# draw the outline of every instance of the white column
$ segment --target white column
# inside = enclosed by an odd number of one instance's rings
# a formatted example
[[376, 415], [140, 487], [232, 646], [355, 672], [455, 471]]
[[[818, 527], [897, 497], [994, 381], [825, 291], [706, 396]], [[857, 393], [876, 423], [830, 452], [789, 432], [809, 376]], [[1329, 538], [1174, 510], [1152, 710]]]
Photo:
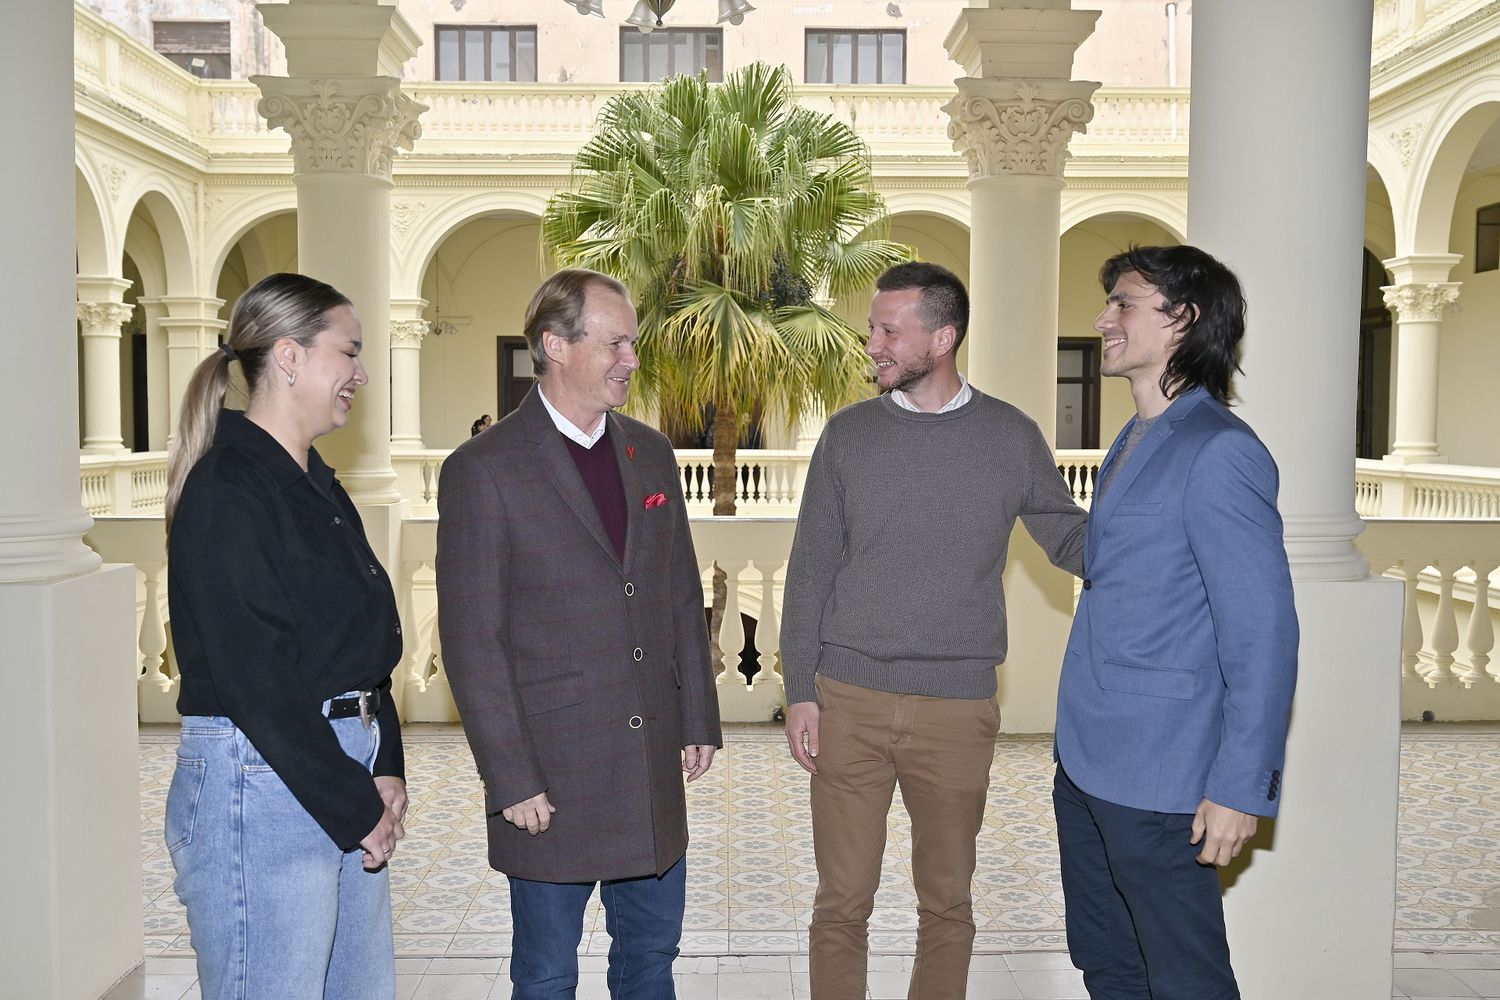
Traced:
[[391, 461], [391, 367], [389, 332], [392, 159], [398, 147], [409, 149], [420, 132], [417, 116], [426, 109], [401, 91], [398, 66], [415, 52], [418, 40], [394, 6], [354, 0], [297, 0], [257, 5], [266, 24], [287, 46], [289, 77], [253, 77], [264, 95], [257, 108], [272, 128], [282, 128], [290, 135], [297, 197], [299, 270], [336, 287], [351, 299], [363, 324], [363, 360], [370, 382], [359, 392], [349, 426], [320, 445], [353, 499], [360, 504], [399, 503]]
[[427, 302], [422, 299], [392, 300], [390, 330], [392, 399], [391, 444], [392, 450], [420, 450], [424, 448], [421, 431], [421, 346], [428, 329], [428, 322], [420, 317]]
[[77, 316], [80, 327], [84, 388], [84, 422], [83, 451], [116, 454], [123, 451], [120, 349], [123, 324], [132, 316], [133, 306], [123, 303], [123, 295], [132, 285], [122, 278], [81, 276], [77, 280]]
[[218, 317], [225, 301], [215, 297], [172, 296], [156, 299], [167, 312], [158, 324], [165, 331], [167, 344], [167, 389], [169, 440], [175, 435], [188, 383], [201, 360], [217, 348], [218, 337], [227, 328], [227, 321]]
[[[1099, 11], [1072, 11], [1070, 0], [989, 0], [988, 5], [962, 9], [944, 44], [967, 75], [955, 82], [959, 93], [945, 108], [951, 119], [947, 134], [967, 160], [971, 196], [970, 321], [967, 339], [967, 375], [977, 388], [1013, 403], [1037, 421], [1050, 445], [1055, 442], [1060, 208], [1068, 140], [1094, 115], [1089, 99], [1098, 84], [1071, 80], [1074, 51], [1092, 33]], [[1028, 626], [1011, 630], [1006, 664], [998, 671], [999, 697], [1008, 732], [1047, 732], [1055, 728], [1056, 686], [1073, 607], [1072, 578], [1053, 567], [1024, 528], [1013, 531], [1004, 583], [1009, 618]]]
[[25, 236], [0, 241], [0, 296], [7, 304], [0, 368], [10, 376], [0, 398], [0, 423], [10, 430], [0, 440], [0, 633], [0, 687], [7, 715], [0, 729], [0, 758], [7, 762], [4, 822], [0, 824], [0, 884], [0, 991], [9, 996], [56, 1000], [99, 996], [141, 960], [141, 867], [136, 734], [133, 572], [127, 567], [105, 567], [81, 539], [92, 523], [81, 508], [78, 475], [78, 341], [76, 337], [72, 44], [74, 10], [67, 4], [0, 4], [0, 36], [26, 39], [0, 62], [0, 91], [14, 95], [11, 130], [25, 137], [25, 154], [0, 157], [0, 190], [25, 192], [8, 206], [7, 232]]
[[1099, 84], [1070, 80], [1075, 49], [1092, 33], [1099, 11], [1071, 11], [1070, 0], [990, 0], [989, 6], [962, 10], [944, 45], [967, 74], [955, 82], [959, 93], [945, 108], [950, 117], [949, 136], [968, 162], [971, 198], [971, 304], [967, 374], [978, 388], [1014, 403], [1035, 419], [1051, 443], [1056, 419], [1057, 313], [1062, 176], [1069, 138], [1093, 117], [1090, 97]]
[[[1245, 1000], [1382, 1000], [1390, 995], [1399, 755], [1401, 584], [1368, 576], [1367, 564], [1352, 542], [1363, 526], [1354, 513], [1355, 333], [1361, 278], [1372, 8], [1368, 0], [1260, 0], [1202, 0], [1194, 6], [1189, 240], [1221, 258], [1240, 275], [1250, 307], [1238, 411], [1262, 436], [1282, 470], [1280, 496], [1301, 629], [1300, 668], [1278, 820], [1268, 823], [1228, 880], [1226, 905], [1231, 947]], [[1275, 53], [1275, 72], [1267, 72], [1266, 53]]]
[[161, 298], [138, 298], [137, 303], [143, 310], [147, 350], [148, 434], [147, 451], [162, 451], [166, 450], [170, 424], [168, 394], [162, 391], [162, 387], [168, 384], [168, 354], [166, 336], [161, 326], [161, 319], [167, 314]]
[[1447, 281], [1451, 268], [1462, 259], [1459, 254], [1413, 254], [1384, 261], [1396, 284], [1383, 287], [1385, 302], [1395, 321], [1396, 382], [1395, 391], [1395, 437], [1388, 460], [1399, 462], [1442, 462], [1437, 439], [1440, 340], [1443, 320], [1448, 308], [1456, 302], [1461, 284]]

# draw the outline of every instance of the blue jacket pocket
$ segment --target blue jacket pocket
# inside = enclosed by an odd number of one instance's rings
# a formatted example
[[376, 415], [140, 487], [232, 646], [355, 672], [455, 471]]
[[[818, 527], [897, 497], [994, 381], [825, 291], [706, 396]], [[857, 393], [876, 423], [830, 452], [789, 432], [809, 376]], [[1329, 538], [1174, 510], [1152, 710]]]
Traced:
[[1193, 697], [1195, 677], [1194, 672], [1188, 669], [1151, 667], [1106, 659], [1099, 674], [1099, 683], [1105, 689], [1123, 693], [1179, 700], [1189, 700]]

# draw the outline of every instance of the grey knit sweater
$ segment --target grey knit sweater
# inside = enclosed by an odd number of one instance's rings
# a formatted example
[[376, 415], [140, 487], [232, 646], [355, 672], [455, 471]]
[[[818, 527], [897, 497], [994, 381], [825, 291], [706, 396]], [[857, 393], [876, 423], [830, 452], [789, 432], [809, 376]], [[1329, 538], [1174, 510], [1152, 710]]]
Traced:
[[787, 575], [780, 649], [789, 703], [815, 701], [814, 673], [859, 686], [891, 692], [958, 698], [988, 698], [996, 692], [995, 667], [1006, 658], [1007, 634], [1002, 578], [1014, 521], [1018, 516], [1055, 565], [1081, 576], [1087, 514], [1073, 502], [1038, 426], [1017, 408], [977, 391], [968, 403], [945, 414], [910, 412], [885, 395], [847, 407], [831, 417], [812, 455]]

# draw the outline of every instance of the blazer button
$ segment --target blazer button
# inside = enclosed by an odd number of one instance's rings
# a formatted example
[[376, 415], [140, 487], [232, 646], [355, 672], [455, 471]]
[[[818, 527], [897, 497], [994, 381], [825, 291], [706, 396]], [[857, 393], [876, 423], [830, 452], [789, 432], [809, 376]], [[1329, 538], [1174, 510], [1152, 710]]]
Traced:
[[644, 654], [643, 650], [639, 647], [636, 647], [633, 652], [633, 657], [636, 662], [639, 662], [643, 660]]
[[643, 720], [641, 716], [637, 715], [633, 715], [629, 720], [628, 723], [631, 729], [638, 730], [643, 727]]
[[1092, 582], [1090, 578], [1085, 578], [1082, 584], [1082, 588], [1087, 591], [1092, 589]]
[[627, 581], [624, 586], [624, 592], [627, 597], [633, 596], [636, 591], [632, 582]]

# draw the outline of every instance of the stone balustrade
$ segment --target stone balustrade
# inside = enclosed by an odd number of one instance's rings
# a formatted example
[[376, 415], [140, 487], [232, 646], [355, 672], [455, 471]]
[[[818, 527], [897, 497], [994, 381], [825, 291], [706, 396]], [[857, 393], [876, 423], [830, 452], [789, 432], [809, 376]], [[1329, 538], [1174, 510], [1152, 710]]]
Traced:
[[1468, 15], [1488, 5], [1491, 0], [1375, 0], [1372, 45], [1373, 62], [1379, 63], [1403, 49], [1419, 44], [1451, 27]]
[[1360, 459], [1356, 464], [1356, 510], [1363, 517], [1403, 517], [1433, 519], [1481, 519], [1500, 518], [1500, 468], [1435, 464], [1399, 464]]
[[1500, 681], [1500, 666], [1492, 662], [1496, 611], [1500, 606], [1493, 588], [1500, 580], [1491, 576], [1500, 564], [1500, 520], [1369, 518], [1359, 543], [1374, 572], [1404, 580], [1406, 592], [1401, 668], [1403, 681], [1434, 687], [1461, 685], [1465, 690], [1483, 682]]
[[[1407, 590], [1401, 674], [1409, 691], [1406, 714], [1417, 718], [1429, 704], [1439, 705], [1441, 718], [1500, 718], [1500, 665], [1492, 660], [1500, 581], [1500, 520], [1370, 519], [1359, 544], [1375, 571], [1404, 580]], [[786, 566], [795, 529], [794, 516], [748, 516], [728, 518], [692, 516], [691, 527], [703, 577], [705, 608], [712, 602], [714, 564], [724, 571], [729, 582], [716, 649], [724, 651], [716, 664], [721, 710], [727, 721], [765, 721], [784, 703], [779, 664], [779, 625]], [[99, 516], [86, 539], [109, 563], [131, 563], [137, 568], [138, 687], [141, 722], [175, 721], [177, 670], [169, 654], [166, 582], [168, 577], [163, 520], [158, 516]], [[405, 655], [394, 676], [402, 716], [411, 721], [455, 721], [456, 715], [442, 662], [434, 578], [437, 518], [415, 515], [402, 523], [399, 566], [392, 572], [406, 639]]]
[[80, 456], [80, 486], [82, 505], [89, 515], [149, 515], [161, 513], [167, 487], [167, 457], [165, 452], [143, 452], [118, 455], [84, 454]]

